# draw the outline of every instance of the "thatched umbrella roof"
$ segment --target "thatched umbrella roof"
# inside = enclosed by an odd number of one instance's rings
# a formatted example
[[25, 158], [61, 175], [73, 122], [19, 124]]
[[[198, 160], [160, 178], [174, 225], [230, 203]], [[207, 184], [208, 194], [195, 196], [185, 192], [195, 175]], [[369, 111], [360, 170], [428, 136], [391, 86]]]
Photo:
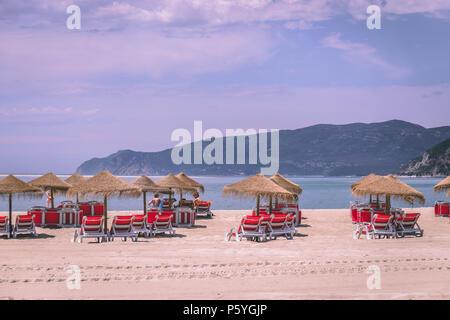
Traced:
[[80, 184], [70, 188], [66, 194], [70, 197], [74, 197], [78, 193], [83, 197], [90, 195], [97, 196], [101, 195], [102, 196], [134, 197], [136, 198], [141, 195], [141, 190], [138, 186], [134, 185], [115, 176], [108, 171], [104, 171], [91, 178]]
[[109, 196], [138, 198], [142, 193], [139, 187], [121, 179], [115, 176], [108, 171], [103, 171], [84, 182], [69, 189], [67, 193], [68, 197], [73, 197], [79, 193], [83, 198], [89, 195], [98, 196], [104, 196], [104, 229], [107, 230], [107, 201]]
[[352, 191], [359, 185], [366, 184], [370, 183], [374, 181], [380, 177], [382, 176], [380, 176], [372, 173], [364, 177], [351, 185], [351, 189]]
[[226, 196], [247, 197], [251, 197], [260, 196], [268, 198], [274, 196], [286, 199], [287, 198], [293, 198], [294, 194], [285, 189], [269, 179], [260, 174], [256, 174], [256, 175], [243, 180], [238, 182], [224, 187], [222, 193]]
[[170, 193], [170, 189], [168, 188], [162, 187], [157, 185], [153, 180], [146, 176], [141, 176], [132, 182], [132, 184], [137, 186], [142, 190], [143, 194], [143, 198], [144, 214], [146, 214], [147, 210], [147, 202], [146, 193], [149, 192], [157, 192]]
[[171, 173], [166, 176], [156, 181], [156, 183], [158, 186], [167, 188], [172, 189], [176, 189], [182, 191], [193, 192], [197, 192], [196, 188], [192, 187], [193, 186], [188, 185], [184, 182]]
[[10, 237], [12, 230], [12, 196], [15, 195], [25, 196], [32, 197], [42, 197], [43, 193], [41, 189], [31, 186], [17, 178], [12, 175], [8, 175], [8, 176], [1, 180], [0, 181], [0, 197], [5, 197], [5, 196], [9, 198], [9, 219]]
[[196, 188], [200, 188], [198, 189], [202, 192], [204, 192], [204, 185], [196, 181], [189, 177], [183, 172], [182, 172], [175, 176], [187, 185]]
[[290, 180], [277, 173], [269, 178], [271, 180], [288, 191], [295, 194], [300, 195], [302, 192], [302, 188], [298, 185]]
[[8, 176], [1, 180], [0, 181], [0, 196], [5, 197], [3, 196], [8, 196], [11, 194], [15, 194], [24, 196], [37, 197], [42, 197], [43, 193], [41, 189], [31, 186], [27, 183], [26, 183], [12, 175], [8, 175]]
[[71, 186], [70, 184], [62, 180], [52, 173], [48, 173], [40, 177], [29, 182], [28, 183], [29, 185], [45, 189], [49, 188], [53, 190], [54, 191], [60, 192], [64, 192], [68, 190]]
[[72, 186], [75, 186], [88, 180], [89, 179], [83, 176], [78, 173], [74, 173], [74, 174], [65, 180], [68, 183]]
[[437, 192], [448, 190], [447, 195], [448, 197], [450, 194], [450, 176], [449, 176], [434, 186], [434, 191]]
[[169, 188], [162, 187], [156, 184], [153, 180], [146, 176], [142, 176], [131, 182], [134, 185], [138, 186], [142, 191], [149, 192], [169, 192]]
[[353, 194], [357, 196], [374, 195], [381, 195], [392, 196], [412, 203], [415, 199], [422, 203], [426, 202], [423, 194], [410, 186], [391, 175], [387, 176], [381, 176], [375, 179], [369, 183], [363, 183], [356, 186], [352, 191]]

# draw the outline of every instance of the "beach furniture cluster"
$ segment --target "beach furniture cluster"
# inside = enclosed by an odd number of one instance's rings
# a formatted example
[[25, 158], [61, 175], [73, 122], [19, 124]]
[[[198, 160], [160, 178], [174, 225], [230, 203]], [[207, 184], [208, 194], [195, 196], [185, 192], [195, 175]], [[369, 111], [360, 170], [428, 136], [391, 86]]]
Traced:
[[424, 230], [417, 224], [421, 213], [406, 213], [401, 209], [391, 208], [389, 213], [386, 213], [386, 209], [381, 207], [371, 207], [369, 203], [352, 202], [351, 205], [351, 216], [352, 222], [355, 226], [353, 233], [353, 239], [360, 238], [361, 235], [365, 235], [367, 239], [384, 238], [402, 238], [407, 235], [418, 236], [423, 236]]
[[287, 239], [293, 239], [296, 233], [295, 222], [295, 214], [289, 213], [274, 213], [270, 214], [260, 213], [260, 216], [253, 215], [244, 216], [238, 226], [233, 228], [225, 234], [225, 241], [230, 241], [234, 236], [236, 241], [240, 241], [244, 238], [251, 241], [264, 242], [268, 240], [276, 240], [278, 236], [283, 236]]

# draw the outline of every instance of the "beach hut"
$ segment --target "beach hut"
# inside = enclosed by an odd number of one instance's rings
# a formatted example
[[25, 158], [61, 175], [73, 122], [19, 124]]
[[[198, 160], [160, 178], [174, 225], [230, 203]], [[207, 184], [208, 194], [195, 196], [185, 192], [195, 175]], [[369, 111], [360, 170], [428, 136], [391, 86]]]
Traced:
[[170, 193], [170, 190], [167, 188], [161, 187], [156, 184], [153, 180], [146, 176], [141, 176], [132, 182], [133, 185], [137, 186], [141, 189], [143, 194], [144, 214], [148, 213], [147, 212], [147, 204], [146, 193], [149, 192], [157, 192]]
[[171, 202], [171, 198], [172, 192], [173, 189], [177, 190], [181, 193], [180, 194], [184, 191], [184, 192], [193, 193], [197, 192], [197, 188], [188, 185], [171, 173], [166, 176], [156, 181], [156, 184], [161, 187], [167, 188], [170, 190], [169, 195], [169, 203]]
[[9, 175], [0, 181], [0, 196], [4, 197], [8, 197], [9, 201], [9, 232], [11, 237], [12, 227], [12, 199], [13, 195], [33, 197], [42, 197], [43, 193], [41, 189], [31, 186], [28, 184], [17, 178], [12, 175]]
[[44, 175], [27, 183], [34, 187], [43, 188], [41, 189], [47, 190], [45, 189], [50, 189], [51, 193], [51, 205], [53, 209], [54, 207], [54, 194], [59, 193], [65, 193], [71, 186], [70, 184], [62, 180], [52, 173], [48, 173]]
[[450, 195], [450, 176], [449, 176], [434, 186], [434, 190], [435, 192], [439, 192], [447, 190], [447, 195], [445, 196], [449, 197]]
[[265, 177], [261, 174], [255, 174], [257, 175], [248, 178], [241, 181], [224, 187], [222, 192], [224, 196], [246, 197], [250, 197], [252, 198], [256, 197], [257, 201], [257, 215], [259, 215], [259, 210], [261, 197], [269, 199], [271, 197], [278, 197], [284, 199], [294, 199], [294, 194], [280, 186], [270, 179]]
[[137, 198], [142, 194], [141, 189], [137, 186], [123, 180], [115, 176], [108, 171], [104, 171], [82, 183], [70, 188], [66, 194], [70, 197], [75, 197], [78, 193], [82, 198], [88, 196], [103, 196], [104, 200], [104, 206], [103, 210], [104, 220], [104, 229], [107, 230], [107, 200], [112, 196], [118, 197]]
[[352, 190], [353, 195], [357, 196], [376, 195], [384, 195], [386, 198], [386, 212], [390, 212], [391, 203], [390, 203], [391, 197], [398, 198], [402, 200], [406, 201], [412, 204], [417, 200], [417, 201], [424, 204], [425, 200], [423, 194], [410, 186], [391, 175], [386, 176], [381, 176], [375, 179], [369, 183], [362, 183], [355, 186]]
[[[77, 173], [74, 173], [73, 175], [65, 180], [65, 182], [69, 183], [72, 187], [76, 186], [88, 180], [89, 179]], [[78, 193], [76, 196], [76, 201], [78, 204], [79, 198]]]

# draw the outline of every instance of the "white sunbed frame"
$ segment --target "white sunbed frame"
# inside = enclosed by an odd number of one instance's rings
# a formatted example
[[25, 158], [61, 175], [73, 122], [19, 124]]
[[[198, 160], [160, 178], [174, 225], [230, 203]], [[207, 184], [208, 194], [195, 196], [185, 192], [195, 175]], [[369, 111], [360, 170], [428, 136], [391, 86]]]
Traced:
[[10, 237], [9, 219], [9, 217], [5, 217], [5, 225], [0, 228], [0, 235], [7, 235], [8, 240]]
[[24, 223], [16, 220], [16, 222], [13, 228], [13, 238], [17, 238], [17, 234], [31, 234], [35, 237], [38, 237], [35, 226], [34, 221], [34, 214], [32, 220], [33, 221]]
[[[132, 241], [136, 242], [138, 239], [138, 234], [134, 231], [133, 224], [134, 218], [135, 217], [131, 216], [129, 225], [118, 225], [116, 226], [115, 222], [118, 220], [123, 220], [123, 219], [115, 217], [114, 218], [111, 226], [111, 230], [108, 233], [108, 240], [110, 241], [114, 241], [114, 238], [122, 238], [122, 241], [126, 241], [128, 237], [131, 238]], [[120, 227], [119, 226], [121, 227], [116, 229], [116, 227]]]
[[77, 234], [77, 229], [74, 233], [73, 241], [78, 238], [78, 243], [82, 243], [83, 238], [97, 238], [97, 242], [99, 243], [104, 241], [104, 240], [108, 241], [108, 235], [105, 231], [104, 228], [104, 219], [103, 217], [99, 218], [100, 220], [99, 227], [100, 225], [99, 231], [95, 231], [85, 230], [85, 226], [84, 221], [87, 220], [85, 216], [81, 225], [81, 230], [82, 230], [80, 234]]

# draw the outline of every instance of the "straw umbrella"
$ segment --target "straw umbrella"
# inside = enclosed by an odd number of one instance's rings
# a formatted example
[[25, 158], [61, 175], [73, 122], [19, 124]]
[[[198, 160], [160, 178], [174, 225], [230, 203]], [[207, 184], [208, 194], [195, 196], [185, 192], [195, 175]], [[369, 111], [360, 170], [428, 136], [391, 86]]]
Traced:
[[52, 173], [48, 173], [44, 175], [27, 183], [32, 186], [45, 189], [50, 189], [51, 193], [51, 199], [52, 197], [51, 204], [52, 208], [54, 208], [54, 194], [57, 193], [65, 193], [71, 186], [70, 184], [62, 180]]
[[167, 188], [170, 190], [169, 197], [169, 205], [171, 201], [172, 189], [175, 189], [181, 192], [184, 191], [191, 193], [193, 193], [197, 191], [195, 187], [191, 187], [171, 173], [155, 182], [157, 183], [156, 184], [161, 187]]
[[[381, 176], [372, 173], [367, 176], [364, 177], [351, 185], [351, 190], [353, 191], [358, 185], [367, 184], [372, 182], [379, 178]], [[372, 194], [370, 194], [370, 204], [372, 201]], [[379, 202], [379, 197], [377, 194], [377, 206]]]
[[[278, 173], [268, 178], [288, 191], [294, 194], [295, 198], [298, 198], [298, 194], [299, 196], [303, 191], [301, 187], [297, 184], [286, 178]], [[270, 197], [270, 212], [272, 209], [272, 197]], [[277, 206], [278, 202], [278, 198], [275, 198], [276, 204]]]
[[386, 176], [381, 176], [369, 183], [365, 183], [355, 186], [352, 191], [353, 195], [358, 196], [364, 196], [368, 194], [379, 195], [385, 195], [386, 199], [386, 211], [390, 213], [390, 203], [391, 197], [399, 198], [402, 200], [412, 203], [416, 200], [420, 202], [420, 203], [424, 203], [425, 201], [423, 194], [410, 186], [391, 175]]
[[187, 176], [184, 172], [182, 172], [175, 176], [179, 179], [186, 185], [191, 187], [198, 188], [203, 194], [204, 190], [204, 185]]
[[107, 231], [107, 201], [110, 196], [137, 198], [141, 196], [141, 189], [137, 186], [123, 180], [113, 175], [108, 171], [104, 171], [80, 184], [69, 189], [67, 193], [68, 197], [74, 197], [78, 192], [82, 198], [90, 195], [95, 196], [104, 196], [104, 227]]
[[3, 197], [5, 196], [9, 198], [9, 232], [11, 237], [12, 227], [12, 197], [14, 194], [31, 197], [43, 197], [43, 192], [39, 188], [33, 187], [17, 178], [12, 175], [9, 175], [0, 181], [0, 196]]
[[169, 192], [171, 191], [167, 188], [161, 187], [156, 184], [153, 180], [146, 176], [141, 176], [132, 182], [133, 185], [137, 186], [142, 189], [143, 194], [144, 214], [148, 213], [147, 212], [147, 206], [146, 193], [149, 192]]
[[256, 175], [230, 185], [224, 187], [222, 192], [224, 196], [246, 197], [257, 198], [257, 215], [259, 215], [260, 200], [263, 196], [263, 198], [278, 197], [285, 199], [292, 199], [294, 196], [294, 194], [288, 191], [271, 180], [265, 177], [261, 174], [256, 174]]
[[434, 186], [434, 191], [437, 192], [443, 191], [447, 190], [447, 192], [446, 196], [449, 197], [450, 195], [450, 176], [449, 176]]
[[[89, 179], [77, 173], [74, 173], [73, 175], [65, 180], [68, 183], [73, 187], [84, 182], [88, 180]], [[78, 204], [79, 200], [79, 196], [77, 193], [76, 197], [76, 201]]]
[[[189, 177], [183, 172], [182, 172], [175, 176], [179, 179], [184, 183], [189, 186], [196, 188], [201, 192], [204, 193], [204, 185], [196, 181]], [[182, 200], [182, 191], [180, 191], [180, 200]]]

